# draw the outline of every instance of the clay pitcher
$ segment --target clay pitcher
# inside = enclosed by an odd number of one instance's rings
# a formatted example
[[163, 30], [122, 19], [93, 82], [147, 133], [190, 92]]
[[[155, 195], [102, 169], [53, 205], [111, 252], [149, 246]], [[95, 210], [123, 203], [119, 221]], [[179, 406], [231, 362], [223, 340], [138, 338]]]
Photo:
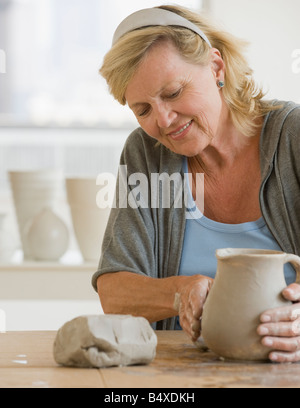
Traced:
[[215, 281], [205, 304], [202, 319], [202, 336], [207, 347], [223, 358], [243, 360], [268, 360], [268, 356], [271, 350], [261, 344], [262, 337], [257, 334], [257, 329], [260, 323], [260, 315], [269, 309], [286, 306], [292, 303], [283, 298], [281, 292], [287, 287], [284, 276], [284, 265], [289, 262], [295, 266], [297, 273], [297, 281], [300, 282], [300, 260], [298, 256], [286, 254], [281, 252], [251, 249], [222, 249], [217, 251], [218, 266]]

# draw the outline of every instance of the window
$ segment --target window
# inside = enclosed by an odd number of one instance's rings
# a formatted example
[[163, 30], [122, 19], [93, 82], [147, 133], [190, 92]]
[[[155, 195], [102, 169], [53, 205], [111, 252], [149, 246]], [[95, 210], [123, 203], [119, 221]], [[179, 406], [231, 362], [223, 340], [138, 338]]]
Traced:
[[[139, 9], [170, 3], [157, 0], [110, 0], [109, 2], [101, 0], [0, 0], [0, 32], [1, 66], [6, 65], [6, 73], [0, 75], [0, 123], [17, 125], [75, 127], [127, 127], [135, 121], [129, 109], [119, 106], [108, 93], [105, 82], [98, 73], [104, 54], [109, 50], [114, 30], [126, 15]], [[177, 1], [177, 3], [200, 11], [202, 0], [190, 0], [188, 1]]]

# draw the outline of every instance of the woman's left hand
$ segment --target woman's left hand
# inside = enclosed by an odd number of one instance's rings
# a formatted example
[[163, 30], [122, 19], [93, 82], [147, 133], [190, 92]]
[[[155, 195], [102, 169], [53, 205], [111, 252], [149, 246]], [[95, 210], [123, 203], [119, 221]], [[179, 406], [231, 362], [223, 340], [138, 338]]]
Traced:
[[269, 357], [271, 361], [280, 363], [291, 362], [300, 362], [300, 284], [292, 284], [285, 289], [282, 293], [287, 300], [294, 302], [294, 304], [290, 306], [269, 310], [263, 313], [260, 318], [262, 324], [258, 328], [258, 334], [264, 336], [262, 340], [262, 344], [276, 351], [271, 351]]

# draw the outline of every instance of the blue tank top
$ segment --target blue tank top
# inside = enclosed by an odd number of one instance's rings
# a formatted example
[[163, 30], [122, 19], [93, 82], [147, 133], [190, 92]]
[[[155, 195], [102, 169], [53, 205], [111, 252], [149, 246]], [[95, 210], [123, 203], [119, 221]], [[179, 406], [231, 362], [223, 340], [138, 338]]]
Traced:
[[[186, 176], [187, 184], [188, 206], [185, 233], [179, 275], [191, 276], [197, 274], [215, 278], [217, 264], [217, 260], [215, 254], [217, 249], [224, 248], [244, 248], [263, 249], [281, 251], [281, 249], [271, 233], [263, 218], [259, 219], [258, 221], [239, 224], [226, 224], [213, 221], [205, 217], [197, 207], [192, 195], [189, 183]], [[296, 281], [296, 273], [291, 264], [285, 264], [285, 277], [287, 285]], [[185, 173], [188, 173], [187, 159], [185, 157], [183, 164]]]
[[[245, 248], [262, 249], [282, 251], [268, 228], [263, 218], [257, 221], [239, 224], [226, 224], [213, 221], [204, 216], [197, 207], [192, 195], [191, 190], [187, 176], [186, 176], [187, 190], [187, 216], [182, 254], [179, 275], [190, 276], [197, 274], [210, 277], [214, 279], [216, 274], [217, 265], [216, 250], [223, 248]], [[296, 281], [296, 273], [291, 264], [285, 264], [285, 277], [287, 285]], [[189, 173], [188, 172], [187, 158], [184, 158], [183, 166], [185, 174]], [[175, 330], [182, 330], [178, 318], [177, 318]]]

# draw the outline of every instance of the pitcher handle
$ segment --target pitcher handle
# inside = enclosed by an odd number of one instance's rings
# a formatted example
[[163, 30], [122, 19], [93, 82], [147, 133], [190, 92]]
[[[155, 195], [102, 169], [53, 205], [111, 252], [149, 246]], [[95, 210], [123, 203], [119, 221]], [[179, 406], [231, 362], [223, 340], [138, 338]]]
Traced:
[[297, 275], [296, 279], [296, 283], [300, 284], [300, 257], [296, 255], [290, 254], [286, 254], [285, 261], [285, 263], [292, 263], [295, 268]]

